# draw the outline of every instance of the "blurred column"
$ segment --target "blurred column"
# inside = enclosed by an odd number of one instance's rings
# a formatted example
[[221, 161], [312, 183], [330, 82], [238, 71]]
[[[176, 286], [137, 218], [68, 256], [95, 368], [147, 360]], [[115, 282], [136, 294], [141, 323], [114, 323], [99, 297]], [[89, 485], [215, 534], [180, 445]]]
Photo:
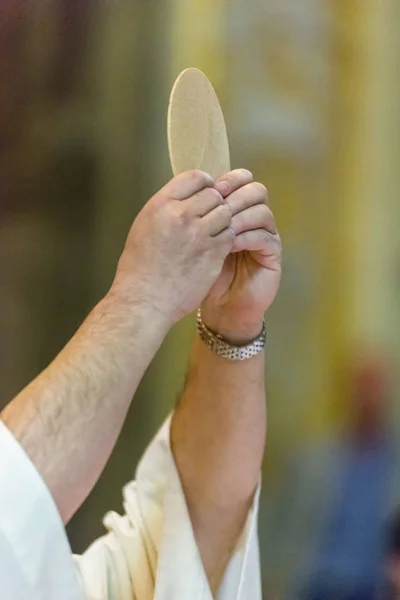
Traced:
[[347, 316], [342, 333], [350, 347], [356, 342], [367, 348], [381, 347], [392, 352], [399, 346], [399, 236], [397, 231], [400, 212], [398, 199], [399, 171], [398, 167], [399, 141], [398, 109], [399, 101], [399, 80], [398, 27], [400, 12], [397, 0], [350, 2], [343, 0], [336, 3], [340, 15], [341, 31], [340, 76], [339, 89], [343, 94], [342, 110], [339, 116], [340, 136], [338, 151], [339, 180], [338, 199], [342, 207], [342, 236], [338, 240], [338, 248], [343, 266], [344, 290], [346, 296]]

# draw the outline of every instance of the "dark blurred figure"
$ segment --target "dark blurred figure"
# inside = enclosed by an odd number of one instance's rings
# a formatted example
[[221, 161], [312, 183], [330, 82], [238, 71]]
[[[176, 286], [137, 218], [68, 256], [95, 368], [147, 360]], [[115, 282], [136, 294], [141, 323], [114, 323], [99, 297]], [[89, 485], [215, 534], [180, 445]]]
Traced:
[[388, 418], [388, 385], [383, 366], [371, 359], [356, 367], [349, 427], [343, 438], [337, 440], [337, 449], [331, 448], [336, 455], [334, 500], [326, 514], [304, 599], [309, 600], [377, 600], [382, 583], [382, 574], [386, 516], [393, 493], [398, 500], [398, 485], [393, 489], [394, 470], [397, 463], [397, 451]]
[[327, 513], [305, 597], [310, 600], [376, 600], [381, 583], [382, 554], [384, 541], [384, 517], [390, 492], [393, 467], [396, 455], [387, 418], [387, 402], [388, 392], [382, 367], [371, 362], [360, 366], [355, 377], [355, 387], [352, 399], [350, 427], [342, 440], [338, 440], [337, 457], [337, 488], [335, 500]]
[[284, 574], [282, 579], [288, 582], [289, 589], [285, 591], [284, 598], [308, 600], [377, 600], [382, 590], [383, 576], [383, 562], [387, 517], [400, 502], [400, 476], [395, 472], [400, 454], [397, 441], [391, 426], [389, 407], [389, 384], [386, 370], [380, 361], [366, 358], [356, 366], [352, 375], [353, 386], [350, 398], [348, 423], [342, 433], [314, 446], [306, 453], [296, 456], [296, 464], [280, 495], [285, 505], [276, 520], [281, 537], [276, 533], [277, 544], [271, 543], [271, 559]]
[[400, 514], [399, 510], [391, 520], [388, 530], [388, 534], [387, 553], [385, 563], [386, 579], [385, 586], [386, 588], [384, 594], [382, 594], [382, 600], [400, 600]]

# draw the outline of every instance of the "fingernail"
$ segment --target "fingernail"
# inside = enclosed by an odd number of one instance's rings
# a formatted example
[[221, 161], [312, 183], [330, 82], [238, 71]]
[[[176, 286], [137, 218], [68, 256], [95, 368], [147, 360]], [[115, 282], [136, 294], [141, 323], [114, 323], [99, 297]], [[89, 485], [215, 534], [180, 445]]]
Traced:
[[229, 190], [229, 184], [228, 182], [223, 180], [224, 181], [220, 181], [215, 184], [215, 187], [220, 194], [224, 197], [228, 194]]

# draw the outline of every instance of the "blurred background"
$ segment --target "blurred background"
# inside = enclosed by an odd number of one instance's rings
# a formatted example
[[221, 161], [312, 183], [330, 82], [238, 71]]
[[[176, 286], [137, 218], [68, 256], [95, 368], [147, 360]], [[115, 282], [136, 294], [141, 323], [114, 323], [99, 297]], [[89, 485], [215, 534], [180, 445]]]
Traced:
[[[0, 409], [56, 355], [109, 286], [129, 227], [146, 200], [171, 177], [166, 140], [166, 117], [169, 92], [178, 72], [191, 65], [205, 70], [219, 94], [227, 120], [233, 167], [245, 166], [267, 185], [284, 243], [284, 278], [279, 298], [267, 318], [269, 335], [267, 358], [269, 409], [269, 431], [260, 519], [261, 556], [265, 599], [372, 600], [387, 562], [387, 534], [393, 532], [390, 519], [400, 505], [400, 455], [397, 439], [400, 422], [400, 318], [400, 203], [397, 196], [400, 180], [400, 3], [396, 0], [185, 0], [120, 0], [116, 2], [86, 0], [0, 0]], [[132, 478], [137, 461], [181, 391], [194, 330], [192, 317], [173, 329], [143, 381], [114, 454], [95, 489], [67, 529], [74, 552], [80, 552], [102, 531], [101, 518], [108, 509], [121, 510], [121, 486]], [[394, 542], [389, 571], [395, 580], [397, 550]]]

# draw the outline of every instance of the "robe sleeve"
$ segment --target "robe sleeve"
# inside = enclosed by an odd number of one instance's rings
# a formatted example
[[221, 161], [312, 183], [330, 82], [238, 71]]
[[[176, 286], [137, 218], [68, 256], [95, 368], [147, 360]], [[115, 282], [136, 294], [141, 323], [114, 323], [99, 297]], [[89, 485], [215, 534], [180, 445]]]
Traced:
[[[137, 470], [136, 480], [125, 486], [123, 493], [125, 514], [108, 513], [103, 521], [109, 533], [91, 545], [83, 555], [75, 558], [77, 568], [86, 600], [181, 600], [186, 597], [195, 600], [213, 600], [195, 539], [183, 491], [170, 446], [170, 420], [169, 418], [146, 452]], [[261, 582], [257, 534], [258, 490], [241, 536], [233, 553], [216, 600], [261, 600]]]
[[83, 600], [64, 527], [53, 499], [45, 484], [30, 459], [1, 420], [0, 421], [0, 600], [40, 600]]

